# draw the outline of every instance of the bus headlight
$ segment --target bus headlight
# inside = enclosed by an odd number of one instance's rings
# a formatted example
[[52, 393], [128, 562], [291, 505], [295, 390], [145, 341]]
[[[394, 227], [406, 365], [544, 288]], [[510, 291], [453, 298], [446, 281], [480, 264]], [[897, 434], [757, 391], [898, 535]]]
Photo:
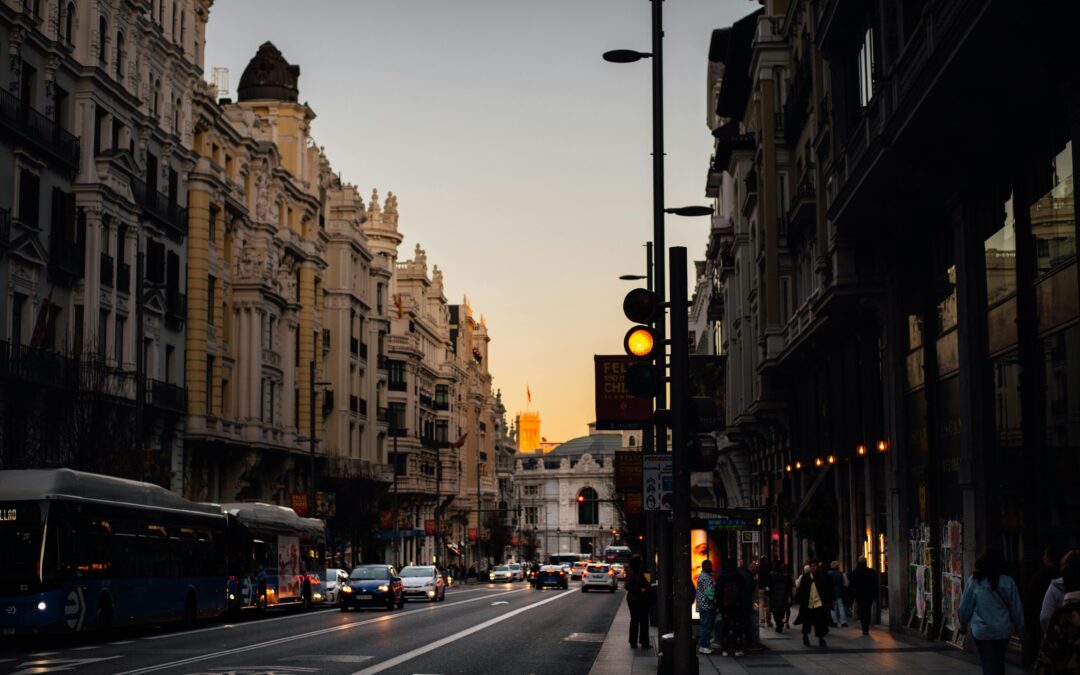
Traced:
[[37, 605], [37, 610], [41, 611], [45, 611], [47, 607], [47, 605], [44, 601], [40, 601]]

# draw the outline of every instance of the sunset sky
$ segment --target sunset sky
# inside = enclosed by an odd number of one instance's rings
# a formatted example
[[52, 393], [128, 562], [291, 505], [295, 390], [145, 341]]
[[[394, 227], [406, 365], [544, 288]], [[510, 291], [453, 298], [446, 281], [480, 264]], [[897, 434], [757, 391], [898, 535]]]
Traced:
[[[218, 0], [211, 9], [206, 52], [207, 78], [213, 65], [229, 68], [232, 96], [244, 67], [262, 42], [272, 40], [289, 62], [301, 66], [300, 95], [318, 114], [312, 131], [336, 170], [368, 196], [373, 188], [398, 194], [404, 240], [400, 258], [410, 258], [417, 242], [444, 272], [448, 299], [455, 304], [467, 294], [475, 312], [485, 315], [492, 337], [490, 367], [512, 420], [526, 405], [526, 385], [543, 420], [541, 434], [552, 441], [583, 435], [594, 416], [592, 355], [618, 352], [628, 323], [621, 313], [621, 298], [632, 286], [618, 275], [645, 272], [645, 242], [651, 238], [651, 94], [649, 61], [617, 66], [603, 61], [600, 54], [615, 47], [648, 51], [650, 3], [645, 0], [279, 0]], [[757, 8], [750, 0], [666, 0], [665, 11], [666, 203], [670, 206], [708, 203], [703, 194], [712, 141], [706, 123], [706, 72], [709, 34]], [[688, 246], [691, 260], [703, 256], [709, 220], [668, 218], [668, 244]]]

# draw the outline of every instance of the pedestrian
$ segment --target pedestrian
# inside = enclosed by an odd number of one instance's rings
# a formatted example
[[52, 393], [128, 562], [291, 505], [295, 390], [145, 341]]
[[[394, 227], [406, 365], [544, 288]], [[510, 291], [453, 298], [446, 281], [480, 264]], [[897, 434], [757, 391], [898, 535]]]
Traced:
[[992, 549], [985, 552], [974, 562], [973, 573], [965, 586], [959, 608], [959, 619], [962, 630], [968, 630], [974, 641], [982, 663], [984, 675], [1004, 675], [1005, 653], [1011, 636], [1014, 632], [1023, 634], [1024, 618], [1019, 591], [1015, 582], [1005, 571], [1005, 560], [1002, 552]]
[[743, 625], [746, 615], [744, 609], [744, 581], [737, 568], [735, 560], [729, 558], [724, 563], [723, 570], [717, 579], [717, 597], [721, 626], [721, 643], [722, 655], [742, 656], [745, 637], [745, 629]]
[[755, 607], [756, 590], [758, 585], [757, 576], [759, 568], [757, 562], [750, 562], [739, 567], [738, 571], [743, 583], [741, 603], [742, 609], [742, 615], [741, 619], [744, 631], [744, 643], [747, 647], [757, 644], [758, 623], [757, 618], [757, 611]]
[[860, 556], [856, 570], [851, 574], [850, 585], [857, 608], [863, 636], [869, 635], [869, 630], [871, 619], [873, 603], [877, 601], [879, 589], [878, 571], [869, 567], [865, 556]]
[[802, 625], [802, 637], [804, 645], [810, 646], [809, 635], [812, 627], [822, 648], [827, 646], [825, 637], [828, 633], [828, 616], [827, 609], [832, 603], [832, 582], [826, 573], [823, 565], [815, 563], [810, 566], [809, 572], [803, 575], [796, 593], [796, 601], [799, 605], [799, 615], [794, 623]]
[[769, 587], [771, 566], [767, 557], [762, 557], [759, 562], [758, 583], [759, 626], [771, 627], [773, 625], [772, 618], [770, 611], [770, 604]]
[[1059, 577], [1061, 559], [1064, 552], [1058, 545], [1050, 545], [1043, 552], [1040, 569], [1029, 581], [1025, 588], [1023, 599], [1025, 614], [1025, 633], [1022, 645], [1022, 663], [1029, 667], [1033, 664], [1043, 638], [1043, 628], [1038, 616], [1043, 598], [1054, 579]]
[[696, 581], [696, 601], [699, 618], [699, 653], [706, 654], [714, 653], [711, 647], [713, 625], [716, 613], [716, 585], [712, 575], [712, 562], [706, 558], [702, 563], [700, 573]]
[[651, 602], [651, 586], [643, 571], [643, 561], [640, 555], [634, 555], [629, 562], [629, 568], [624, 585], [630, 616], [629, 641], [632, 648], [640, 646], [644, 648], [651, 648], [649, 628], [649, 611]]
[[[1047, 589], [1042, 601], [1039, 618], [1041, 627], [1044, 632], [1054, 611], [1060, 606], [1065, 594], [1064, 586], [1062, 577], [1059, 576], [1052, 581]], [[1080, 559], [1080, 549], [1074, 549], [1065, 554], [1062, 558], [1060, 563], [1061, 569], [1075, 561]]]
[[849, 584], [849, 580], [847, 574], [843, 572], [840, 561], [832, 561], [828, 575], [832, 581], [832, 589], [834, 598], [833, 605], [830, 609], [831, 626], [848, 627], [845, 602], [846, 590]]
[[1075, 559], [1066, 564], [1061, 573], [1064, 594], [1062, 603], [1052, 614], [1035, 661], [1035, 675], [1056, 675], [1060, 673], [1080, 673], [1080, 561]]
[[775, 560], [771, 571], [767, 577], [769, 606], [777, 633], [782, 633], [782, 629], [787, 625], [787, 616], [790, 611], [790, 607], [793, 588], [792, 577], [785, 571], [783, 563], [779, 560]]

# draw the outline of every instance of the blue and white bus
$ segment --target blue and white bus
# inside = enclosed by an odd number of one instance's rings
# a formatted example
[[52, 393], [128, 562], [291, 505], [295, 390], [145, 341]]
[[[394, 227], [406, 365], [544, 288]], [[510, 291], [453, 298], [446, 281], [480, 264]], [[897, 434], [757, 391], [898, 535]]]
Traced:
[[262, 503], [228, 503], [220, 505], [229, 518], [228, 600], [230, 610], [251, 609], [263, 610], [268, 607], [294, 605], [309, 609], [313, 603], [325, 600], [325, 525], [322, 520], [301, 517], [291, 508]]
[[0, 634], [106, 630], [111, 627], [182, 620], [189, 627], [199, 619], [220, 615], [226, 610], [226, 516], [218, 506], [193, 503], [155, 485], [65, 469], [0, 471]]

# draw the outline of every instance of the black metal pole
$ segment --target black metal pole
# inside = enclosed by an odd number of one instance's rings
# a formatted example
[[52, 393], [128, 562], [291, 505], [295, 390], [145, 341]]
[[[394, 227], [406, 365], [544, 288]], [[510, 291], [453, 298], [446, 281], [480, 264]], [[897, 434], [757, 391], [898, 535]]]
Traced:
[[672, 247], [670, 253], [670, 267], [672, 278], [670, 298], [671, 320], [671, 376], [673, 497], [672, 554], [674, 592], [675, 672], [690, 675], [698, 672], [696, 655], [693, 646], [691, 615], [692, 587], [690, 564], [690, 474], [686, 453], [689, 439], [686, 424], [689, 360], [688, 330], [687, 253], [685, 247]]
[[313, 358], [310, 362], [309, 409], [309, 468], [308, 517], [315, 517], [315, 481], [316, 425], [315, 421], [316, 391], [316, 379], [315, 362]]
[[[137, 244], [136, 267], [136, 336], [135, 345], [136, 371], [135, 414], [135, 436], [136, 464], [135, 471], [136, 479], [140, 481], [144, 480], [145, 451], [144, 442], [145, 370], [143, 347], [144, 337], [144, 301], [143, 254], [141, 244], [141, 234], [137, 233], [136, 238]], [[118, 246], [123, 246], [123, 242], [118, 242]]]

